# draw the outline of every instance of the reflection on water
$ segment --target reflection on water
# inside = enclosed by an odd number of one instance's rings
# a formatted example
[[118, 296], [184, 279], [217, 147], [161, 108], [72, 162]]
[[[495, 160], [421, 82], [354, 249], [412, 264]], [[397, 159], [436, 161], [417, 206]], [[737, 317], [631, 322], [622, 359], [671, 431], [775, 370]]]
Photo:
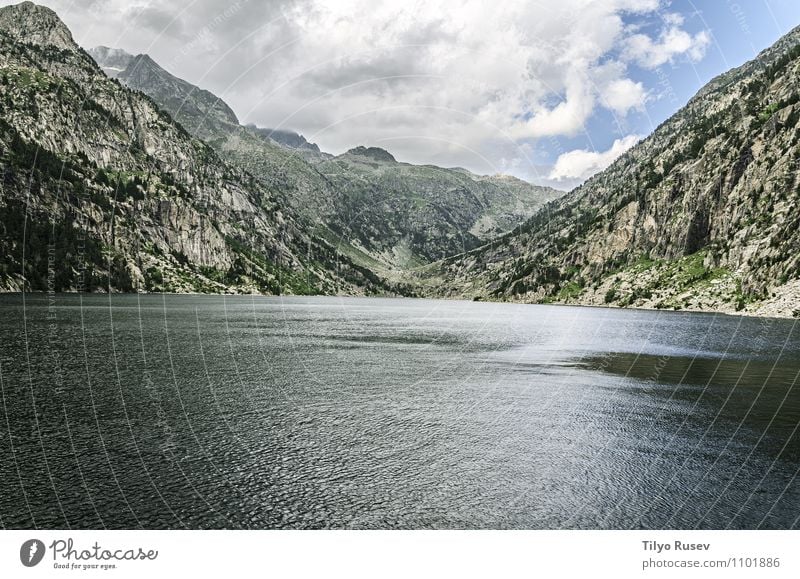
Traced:
[[44, 296], [0, 296], [0, 381], [3, 413], [0, 422], [0, 524], [5, 527], [164, 528], [797, 528], [800, 511], [797, 377], [800, 370], [800, 341], [793, 321], [750, 319], [715, 315], [397, 299], [170, 296], [57, 296], [53, 304]]
[[800, 422], [800, 387], [797, 383], [800, 371], [796, 354], [780, 356], [775, 360], [728, 358], [723, 354], [718, 358], [712, 358], [624, 353], [610, 353], [602, 357], [592, 356], [583, 359], [582, 363], [585, 367], [629, 378], [633, 383], [630, 389], [661, 399], [665, 405], [672, 400], [693, 405], [698, 411], [687, 415], [688, 420], [703, 420], [710, 416], [716, 421], [730, 422], [734, 427], [747, 428], [755, 432], [768, 434], [762, 442], [762, 451], [772, 451], [775, 455], [800, 464], [799, 445], [793, 442], [794, 432]]

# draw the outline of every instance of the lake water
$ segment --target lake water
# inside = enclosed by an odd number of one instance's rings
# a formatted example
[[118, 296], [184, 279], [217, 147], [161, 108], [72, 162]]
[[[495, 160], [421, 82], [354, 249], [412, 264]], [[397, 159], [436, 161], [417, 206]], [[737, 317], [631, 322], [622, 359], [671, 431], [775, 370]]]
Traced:
[[116, 295], [0, 296], [0, 526], [18, 528], [798, 528], [800, 512], [800, 384], [800, 334], [794, 322], [707, 314], [399, 299]]

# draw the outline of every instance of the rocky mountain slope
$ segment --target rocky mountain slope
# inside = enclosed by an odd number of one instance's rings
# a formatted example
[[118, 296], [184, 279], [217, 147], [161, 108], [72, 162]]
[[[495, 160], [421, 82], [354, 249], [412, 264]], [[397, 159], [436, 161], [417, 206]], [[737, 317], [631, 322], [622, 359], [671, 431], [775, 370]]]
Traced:
[[240, 126], [227, 105], [215, 96], [173, 76], [145, 55], [131, 56], [124, 70], [116, 72], [120, 65], [119, 51], [101, 47], [89, 51], [99, 64], [129, 86], [148, 94], [193, 134], [207, 141], [227, 160], [247, 170], [277, 191], [294, 210], [305, 217], [309, 225], [362, 265], [387, 274], [392, 271], [404, 270], [477, 247], [497, 234], [511, 230], [531, 216], [545, 203], [564, 194], [551, 188], [539, 187], [511, 177], [481, 177], [464, 170], [398, 163], [390, 153], [376, 147], [358, 147], [334, 158], [300, 135], [287, 131]]
[[[190, 135], [148, 97], [106, 76], [88, 54], [75, 44], [68, 29], [51, 10], [27, 2], [0, 9], [0, 228], [0, 290], [78, 290], [333, 293], [392, 292], [402, 288], [392, 287], [336, 250], [325, 238], [306, 230], [274, 191], [245, 171], [224, 162], [210, 146]], [[220, 104], [200, 94], [207, 112], [225, 113]]]
[[559, 200], [549, 203], [520, 229], [485, 246], [426, 269], [428, 291], [440, 295], [510, 300], [745, 312], [800, 316], [800, 144], [800, 27], [748, 63], [711, 81], [687, 105], [604, 171]]
[[101, 68], [109, 77], [116, 78], [120, 73], [126, 69], [134, 58], [131, 54], [121, 49], [112, 48], [104, 46], [98, 46], [87, 51], [97, 63], [102, 63]]
[[88, 50], [90, 55], [106, 73], [132, 89], [139, 90], [146, 86], [147, 91], [143, 91], [193, 135], [204, 138], [227, 129], [229, 125], [238, 126], [238, 120], [235, 114], [226, 103], [214, 95], [168, 73], [154, 62], [149, 56], [141, 54], [136, 56], [131, 55], [124, 51], [101, 46]]
[[245, 127], [254, 132], [263, 138], [292, 149], [314, 153], [321, 153], [318, 145], [309, 142], [301, 135], [292, 131], [276, 129], [260, 128], [253, 124], [249, 124]]
[[477, 247], [498, 234], [511, 230], [533, 214], [547, 201], [560, 197], [563, 193], [549, 188], [537, 187], [512, 177], [481, 177], [463, 170], [446, 169], [428, 165], [415, 165], [397, 162], [391, 154], [377, 147], [357, 147], [335, 158], [318, 163], [316, 167], [339, 194], [334, 205], [336, 219], [331, 226], [337, 233], [348, 238], [380, 261], [404, 268], [414, 267]]

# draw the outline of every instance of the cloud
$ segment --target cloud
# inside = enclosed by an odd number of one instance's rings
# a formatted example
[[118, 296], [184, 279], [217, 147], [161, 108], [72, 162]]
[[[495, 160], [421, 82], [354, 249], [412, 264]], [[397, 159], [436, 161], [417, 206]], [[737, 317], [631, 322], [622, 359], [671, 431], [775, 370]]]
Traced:
[[[224, 98], [242, 120], [269, 127], [297, 130], [329, 152], [337, 153], [360, 144], [385, 146], [402, 160], [464, 166], [478, 171], [493, 172], [510, 168], [529, 179], [554, 157], [532, 159], [524, 144], [581, 135], [596, 115], [624, 116], [643, 109], [649, 94], [636, 68], [649, 69], [682, 56], [694, 61], [702, 56], [711, 37], [704, 31], [690, 30], [681, 17], [665, 9], [668, 0], [562, 0], [558, 2], [504, 1], [500, 10], [495, 3], [475, 0], [430, 0], [407, 3], [369, 0], [233, 0], [224, 4], [213, 0], [196, 0], [189, 4], [176, 0], [40, 0], [60, 13], [85, 48], [101, 44], [123, 48], [133, 53], [146, 52], [169, 71]], [[654, 32], [645, 25], [657, 19], [660, 25]]]
[[685, 55], [693, 62], [697, 62], [704, 56], [705, 52], [711, 41], [711, 37], [709, 31], [703, 30], [693, 35], [682, 29], [683, 19], [679, 16], [667, 14], [665, 20], [668, 26], [662, 30], [658, 38], [654, 39], [644, 34], [634, 34], [626, 39], [625, 56], [630, 60], [647, 69], [654, 69], [664, 64], [673, 62], [674, 58], [681, 55]]
[[148, 5], [142, 6], [132, 6], [125, 11], [126, 17], [136, 22], [138, 26], [160, 35], [166, 35], [180, 39], [186, 39], [186, 34], [182, 29], [182, 22], [177, 13], [171, 11], [160, 6]]
[[[250, 107], [243, 116], [253, 121], [303, 129], [331, 151], [342, 150], [359, 142], [374, 141], [376, 137], [398, 141], [398, 156], [418, 162], [433, 154], [446, 155], [442, 142], [456, 143], [459, 150], [480, 150], [486, 142], [506, 139], [516, 142], [531, 139], [578, 135], [600, 107], [620, 116], [643, 109], [648, 92], [641, 82], [630, 77], [627, 64], [618, 58], [632, 33], [625, 19], [659, 13], [659, 1], [613, 0], [588, 4], [580, 0], [564, 0], [558, 4], [509, 1], [499, 11], [487, 2], [465, 2], [454, 10], [451, 2], [433, 0], [408, 8], [402, 4], [350, 0], [343, 3], [314, 3], [298, 22], [298, 44], [293, 48], [294, 60], [285, 60], [274, 72], [281, 80], [264, 90], [263, 84], [248, 90], [246, 100]], [[679, 31], [681, 25], [673, 20], [670, 26]]]
[[532, 117], [526, 124], [516, 127], [515, 134], [519, 136], [541, 137], [546, 136], [573, 135], [577, 133], [582, 129], [594, 110], [595, 100], [591, 85], [580, 77], [567, 80], [564, 100], [553, 108], [543, 107], [535, 112]]
[[636, 135], [628, 135], [621, 139], [617, 139], [607, 151], [599, 152], [582, 149], [565, 152], [559, 156], [548, 178], [558, 181], [572, 179], [584, 180], [608, 167], [611, 163], [635, 145], [641, 138]]
[[601, 89], [601, 98], [605, 107], [613, 111], [618, 115], [624, 116], [631, 110], [643, 110], [647, 94], [646, 90], [641, 82], [635, 82], [629, 79], [624, 78], [613, 80]]

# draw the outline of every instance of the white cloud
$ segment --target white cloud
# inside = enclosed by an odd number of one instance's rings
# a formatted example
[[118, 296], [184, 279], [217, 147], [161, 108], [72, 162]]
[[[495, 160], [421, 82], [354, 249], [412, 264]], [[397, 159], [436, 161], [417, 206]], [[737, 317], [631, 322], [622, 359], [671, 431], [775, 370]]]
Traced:
[[613, 80], [601, 89], [601, 98], [605, 106], [619, 115], [625, 115], [631, 110], [643, 110], [645, 101], [647, 96], [646, 90], [641, 82], [635, 82], [626, 78]]
[[[620, 117], [643, 108], [649, 91], [636, 77], [636, 65], [651, 68], [682, 55], [695, 60], [701, 57], [710, 39], [707, 32], [689, 33], [681, 17], [664, 10], [668, 0], [562, 0], [558, 2], [504, 1], [501, 6], [482, 0], [429, 0], [409, 3], [369, 0], [233, 0], [229, 3], [195, 0], [190, 4], [176, 0], [39, 0], [57, 10], [84, 47], [103, 44], [149, 54], [171, 72], [218, 94], [231, 105], [241, 120], [271, 127], [297, 130], [329, 152], [337, 153], [359, 144], [384, 145], [402, 160], [464, 166], [483, 172], [499, 171], [514, 158], [519, 173], [543, 163], [541, 157], [534, 163], [522, 146], [527, 142], [581, 134], [597, 111], [608, 110]], [[658, 19], [664, 28], [650, 37], [640, 24]]]
[[536, 137], [570, 135], [574, 135], [582, 129], [594, 110], [595, 104], [595, 98], [590, 84], [579, 78], [567, 79], [564, 100], [554, 107], [548, 109], [545, 105], [537, 109], [527, 123], [515, 126], [514, 134], [521, 137]]
[[617, 139], [607, 151], [598, 152], [583, 149], [566, 152], [559, 156], [550, 174], [548, 179], [559, 181], [573, 179], [581, 180], [586, 179], [608, 167], [611, 163], [637, 143], [641, 137], [635, 135], [628, 135], [621, 139]]
[[655, 40], [644, 34], [634, 34], [626, 39], [625, 56], [630, 60], [635, 62], [644, 68], [651, 69], [673, 61], [676, 56], [685, 55], [693, 62], [697, 62], [704, 56], [705, 52], [711, 41], [711, 37], [708, 31], [704, 30], [692, 35], [680, 27], [683, 23], [683, 18], [667, 15], [666, 19], [668, 26], [660, 32], [660, 36]]

